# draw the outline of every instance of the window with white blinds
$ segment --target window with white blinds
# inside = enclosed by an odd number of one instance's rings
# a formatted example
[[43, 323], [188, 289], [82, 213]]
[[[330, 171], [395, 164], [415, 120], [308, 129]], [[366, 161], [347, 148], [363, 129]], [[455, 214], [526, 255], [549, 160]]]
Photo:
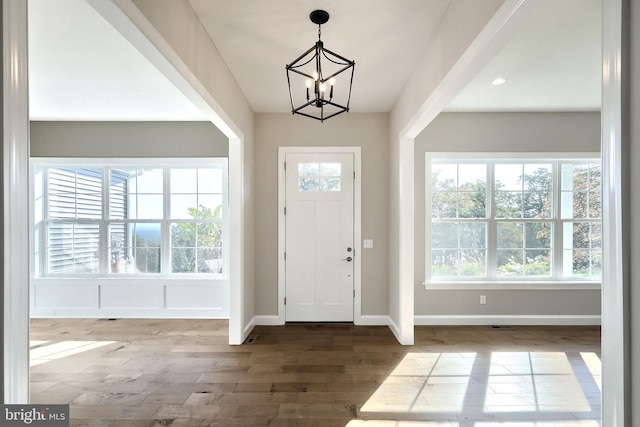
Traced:
[[175, 167], [164, 164], [124, 165], [119, 164], [83, 167], [72, 164], [34, 164], [35, 195], [37, 240], [39, 271], [44, 275], [183, 274], [197, 274], [224, 275], [226, 258], [224, 240], [226, 201], [226, 159], [208, 159], [206, 163], [191, 163]]

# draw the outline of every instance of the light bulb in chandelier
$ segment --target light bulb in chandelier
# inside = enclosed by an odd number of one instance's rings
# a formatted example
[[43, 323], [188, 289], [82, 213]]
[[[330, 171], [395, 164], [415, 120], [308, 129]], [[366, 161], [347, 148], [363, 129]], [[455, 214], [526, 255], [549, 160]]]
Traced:
[[309, 79], [308, 78], [305, 82], [306, 88], [306, 98], [308, 102], [310, 98], [310, 94], [309, 90], [311, 87], [313, 83], [313, 81]]

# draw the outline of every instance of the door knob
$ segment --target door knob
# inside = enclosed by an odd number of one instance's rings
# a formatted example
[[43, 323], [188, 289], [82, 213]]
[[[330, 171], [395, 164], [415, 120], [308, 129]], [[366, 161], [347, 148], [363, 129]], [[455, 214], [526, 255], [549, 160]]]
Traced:
[[348, 262], [351, 262], [352, 261], [352, 257], [348, 257], [344, 259], [342, 259]]

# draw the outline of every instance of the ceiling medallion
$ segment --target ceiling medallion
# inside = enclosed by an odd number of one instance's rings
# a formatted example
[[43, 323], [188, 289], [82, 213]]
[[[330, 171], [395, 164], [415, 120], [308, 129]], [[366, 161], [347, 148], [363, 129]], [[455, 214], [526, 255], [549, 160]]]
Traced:
[[286, 66], [287, 78], [291, 103], [292, 114], [298, 114], [321, 121], [328, 119], [349, 110], [355, 63], [325, 48], [321, 38], [321, 25], [329, 21], [329, 13], [323, 10], [314, 10], [309, 16], [310, 20], [318, 26], [318, 42], [292, 62]]

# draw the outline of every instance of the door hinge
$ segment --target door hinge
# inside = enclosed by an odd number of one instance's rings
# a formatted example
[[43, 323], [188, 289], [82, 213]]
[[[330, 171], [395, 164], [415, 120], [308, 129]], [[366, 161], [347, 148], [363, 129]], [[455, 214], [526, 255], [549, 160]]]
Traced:
[[356, 173], [354, 170], [353, 177], [355, 181], [356, 178]]
[[284, 214], [286, 217], [287, 210], [285, 206], [284, 209]]
[[287, 165], [286, 161], [285, 163], [284, 161], [284, 169], [286, 172]]
[[356, 292], [354, 288], [353, 293], [353, 297], [355, 300], [356, 294]]
[[285, 296], [284, 299], [284, 305], [286, 305], [287, 301]]
[[285, 251], [284, 255], [284, 259], [286, 262], [287, 255]]

